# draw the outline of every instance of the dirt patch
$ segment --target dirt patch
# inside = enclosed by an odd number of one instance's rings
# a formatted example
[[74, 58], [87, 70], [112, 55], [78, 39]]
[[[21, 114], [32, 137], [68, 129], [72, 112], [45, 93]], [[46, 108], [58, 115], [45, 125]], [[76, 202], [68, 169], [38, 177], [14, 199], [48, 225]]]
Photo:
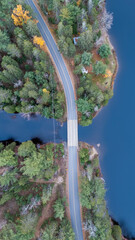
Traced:
[[1, 224], [4, 220], [5, 222], [5, 218], [4, 215], [5, 211], [9, 213], [14, 214], [19, 211], [19, 207], [15, 199], [11, 199], [13, 200], [10, 200], [6, 203], [4, 205], [0, 206], [0, 222]]
[[118, 71], [119, 64], [118, 66], [118, 61], [115, 50], [113, 48], [113, 54], [115, 61], [116, 65], [112, 78], [111, 86], [112, 90], [114, 86], [114, 82]]
[[[59, 159], [57, 158], [56, 157], [55, 162], [59, 167], [57, 174], [57, 178], [55, 178], [49, 181], [45, 181], [41, 179], [42, 180], [35, 181], [38, 183], [51, 183], [55, 182], [55, 184], [52, 191], [52, 194], [49, 201], [47, 205], [43, 207], [41, 216], [39, 219], [36, 227], [35, 236], [34, 240], [36, 240], [40, 235], [41, 228], [45, 221], [54, 216], [54, 212], [53, 207], [54, 203], [58, 197], [58, 193], [61, 198], [65, 197], [67, 193], [66, 190], [66, 185], [65, 187], [66, 181], [65, 183], [66, 176], [67, 160], [67, 150], [65, 147], [65, 154], [63, 159], [63, 157]], [[70, 220], [68, 213], [68, 207], [65, 203], [65, 209], [66, 215]]]

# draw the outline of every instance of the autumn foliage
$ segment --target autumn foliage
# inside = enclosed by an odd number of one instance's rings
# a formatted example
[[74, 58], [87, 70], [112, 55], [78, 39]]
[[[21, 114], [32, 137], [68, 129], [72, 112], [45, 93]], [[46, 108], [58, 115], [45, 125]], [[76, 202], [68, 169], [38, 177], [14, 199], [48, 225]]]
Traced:
[[40, 48], [44, 45], [44, 41], [42, 37], [40, 37], [34, 36], [33, 41], [33, 43], [39, 45], [40, 47]]
[[112, 72], [108, 69], [107, 68], [105, 75], [104, 73], [104, 78], [112, 77]]
[[77, 2], [77, 6], [80, 6], [81, 2], [81, 0], [78, 0]]
[[22, 9], [22, 5], [18, 5], [16, 6], [18, 7], [14, 8], [13, 13], [11, 16], [14, 21], [14, 24], [17, 26], [21, 26], [24, 24], [22, 23], [27, 23], [27, 21], [32, 17], [28, 16], [29, 12], [30, 11], [25, 11]]
[[43, 93], [48, 93], [49, 94], [50, 93], [45, 87], [43, 90]]

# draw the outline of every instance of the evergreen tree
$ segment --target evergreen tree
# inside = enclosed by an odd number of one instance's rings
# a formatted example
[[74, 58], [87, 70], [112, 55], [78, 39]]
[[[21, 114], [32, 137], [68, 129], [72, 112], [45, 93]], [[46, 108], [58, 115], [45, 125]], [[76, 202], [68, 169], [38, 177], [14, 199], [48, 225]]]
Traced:
[[17, 44], [8, 44], [7, 49], [7, 53], [13, 57], [15, 57], [20, 58], [21, 56], [21, 52], [17, 46], [15, 45]]
[[6, 32], [2, 32], [2, 30], [0, 30], [0, 51], [6, 52], [7, 51], [7, 47], [10, 42], [10, 39]]

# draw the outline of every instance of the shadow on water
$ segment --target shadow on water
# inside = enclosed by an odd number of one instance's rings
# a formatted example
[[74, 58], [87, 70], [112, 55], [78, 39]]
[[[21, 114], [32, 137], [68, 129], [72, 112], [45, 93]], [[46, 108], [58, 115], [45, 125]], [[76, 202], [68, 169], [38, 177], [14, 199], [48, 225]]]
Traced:
[[[1, 141], [13, 138], [16, 141], [23, 142], [32, 139], [40, 139], [40, 141], [44, 143], [48, 142], [53, 141], [54, 137], [53, 119], [47, 119], [39, 115], [37, 116], [32, 116], [30, 120], [25, 119], [20, 116], [22, 115], [16, 114], [7, 114], [6, 112], [2, 111], [0, 113], [0, 141]], [[63, 128], [61, 127], [59, 122], [55, 120], [55, 136], [56, 142], [60, 142], [64, 140], [65, 142], [66, 138], [66, 124], [63, 125]]]

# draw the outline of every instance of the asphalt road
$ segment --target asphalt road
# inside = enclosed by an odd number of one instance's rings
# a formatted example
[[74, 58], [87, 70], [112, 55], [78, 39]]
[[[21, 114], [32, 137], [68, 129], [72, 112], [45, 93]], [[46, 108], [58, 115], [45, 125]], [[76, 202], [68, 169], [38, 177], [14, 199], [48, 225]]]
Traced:
[[77, 113], [76, 109], [75, 98], [72, 84], [71, 79], [68, 72], [61, 54], [60, 53], [54, 40], [46, 24], [36, 6], [32, 0], [26, 0], [26, 2], [30, 5], [33, 10], [38, 21], [38, 27], [41, 34], [52, 56], [54, 62], [56, 66], [60, 77], [62, 81], [67, 103], [67, 139], [68, 145], [69, 165], [68, 169], [69, 179], [69, 197], [70, 213], [72, 226], [75, 233], [75, 239], [78, 240], [83, 240], [82, 225], [81, 221], [80, 206], [78, 187], [77, 163], [77, 159], [78, 137], [78, 128]]

